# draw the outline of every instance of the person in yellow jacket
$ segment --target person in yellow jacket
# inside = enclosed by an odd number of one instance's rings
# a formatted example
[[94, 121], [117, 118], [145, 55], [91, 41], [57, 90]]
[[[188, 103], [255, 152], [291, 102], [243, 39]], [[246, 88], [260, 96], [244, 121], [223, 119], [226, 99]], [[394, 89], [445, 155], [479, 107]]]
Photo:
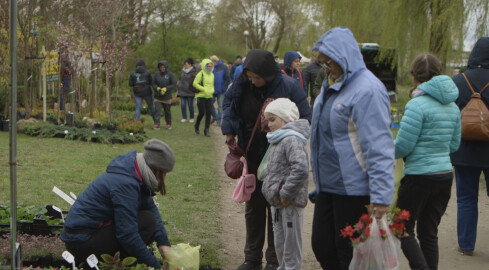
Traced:
[[196, 76], [193, 82], [193, 87], [200, 91], [195, 95], [197, 101], [197, 105], [199, 113], [195, 125], [195, 133], [200, 135], [199, 127], [201, 121], [205, 113], [205, 124], [204, 135], [210, 138], [209, 125], [210, 127], [212, 104], [212, 99], [214, 91], [214, 77], [213, 70], [214, 66], [212, 61], [209, 59], [204, 59], [201, 66], [203, 67], [199, 73]]

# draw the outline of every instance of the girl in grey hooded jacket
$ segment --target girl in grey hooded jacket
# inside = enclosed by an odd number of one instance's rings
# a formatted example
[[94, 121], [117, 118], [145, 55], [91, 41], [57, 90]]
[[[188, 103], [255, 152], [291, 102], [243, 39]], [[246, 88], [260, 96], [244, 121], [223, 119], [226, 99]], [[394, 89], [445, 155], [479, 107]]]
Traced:
[[306, 148], [306, 144], [310, 134], [309, 122], [304, 119], [299, 119], [299, 112], [296, 104], [286, 98], [279, 98], [270, 103], [265, 110], [265, 116], [271, 131], [267, 136], [270, 146], [268, 158], [267, 173], [262, 186], [262, 193], [271, 206], [275, 244], [275, 248], [280, 269], [301, 269], [302, 259], [302, 242], [303, 212], [307, 202], [307, 196], [309, 169], [309, 163]]

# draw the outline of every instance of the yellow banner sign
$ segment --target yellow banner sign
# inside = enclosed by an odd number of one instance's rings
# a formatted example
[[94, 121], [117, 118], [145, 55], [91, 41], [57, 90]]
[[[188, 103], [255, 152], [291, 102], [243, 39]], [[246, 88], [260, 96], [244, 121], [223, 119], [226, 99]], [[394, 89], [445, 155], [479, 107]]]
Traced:
[[54, 51], [53, 51], [46, 52], [46, 56], [45, 54], [46, 59], [45, 64], [46, 62], [46, 74], [48, 75], [52, 75], [59, 74], [58, 56], [58, 52]]

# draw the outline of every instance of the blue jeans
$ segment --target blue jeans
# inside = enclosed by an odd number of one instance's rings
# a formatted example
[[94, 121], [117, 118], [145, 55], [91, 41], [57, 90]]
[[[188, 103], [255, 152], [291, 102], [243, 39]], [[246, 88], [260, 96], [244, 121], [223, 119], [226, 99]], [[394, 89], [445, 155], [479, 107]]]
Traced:
[[194, 119], [194, 107], [193, 103], [194, 99], [193, 95], [188, 97], [180, 97], [181, 105], [182, 117], [183, 119], [187, 119], [187, 114], [186, 107], [188, 106], [189, 111], [190, 115], [190, 119]]
[[457, 229], [458, 241], [460, 248], [464, 251], [474, 251], [477, 233], [478, 213], [478, 205], [479, 183], [481, 172], [483, 172], [485, 177], [488, 197], [489, 195], [489, 168], [472, 167], [462, 166], [455, 166], [455, 170], [457, 194]]
[[143, 97], [134, 96], [135, 98], [135, 117], [136, 121], [140, 121], [140, 116], [142, 105], [143, 99], [145, 100], [150, 110], [151, 116], [153, 117], [153, 121], [154, 121], [155, 109], [153, 103], [153, 99], [152, 95], [147, 96]]
[[[219, 123], [221, 122], [222, 114], [222, 108], [224, 96], [224, 93], [220, 94], [215, 94], [213, 95], [212, 104], [212, 115], [217, 122]], [[217, 99], [218, 106], [218, 110], [217, 115], [215, 109], [214, 104]]]

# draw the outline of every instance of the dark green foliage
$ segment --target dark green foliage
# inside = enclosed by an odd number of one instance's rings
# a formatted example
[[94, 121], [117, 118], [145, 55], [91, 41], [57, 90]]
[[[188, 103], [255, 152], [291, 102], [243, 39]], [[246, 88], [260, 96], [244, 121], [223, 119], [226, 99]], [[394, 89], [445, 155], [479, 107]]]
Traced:
[[131, 265], [134, 265], [137, 261], [138, 260], [134, 257], [128, 257], [124, 258], [121, 262], [120, 256], [120, 252], [119, 251], [113, 256], [106, 254], [102, 254], [101, 256], [103, 261], [101, 262], [100, 263], [100, 269], [105, 270], [129, 269], [147, 269], [147, 266], [143, 264], [138, 264], [135, 266], [131, 267]]
[[122, 123], [118, 125], [117, 129], [120, 131], [122, 131], [132, 133], [144, 133], [144, 123], [135, 121], [136, 120], [130, 120], [132, 121], [127, 121]]
[[[19, 133], [22, 133], [33, 136], [37, 136], [46, 138], [50, 137], [63, 138], [70, 140], [77, 140], [81, 141], [103, 143], [107, 144], [120, 143], [124, 144], [131, 143], [141, 142], [146, 139], [146, 135], [142, 133], [136, 133], [132, 135], [128, 132], [124, 131], [110, 131], [106, 129], [90, 130], [92, 129], [83, 128], [60, 126], [42, 122], [32, 123], [26, 124], [19, 129]], [[108, 124], [114, 125], [113, 121]], [[144, 132], [143, 128], [142, 132]]]

